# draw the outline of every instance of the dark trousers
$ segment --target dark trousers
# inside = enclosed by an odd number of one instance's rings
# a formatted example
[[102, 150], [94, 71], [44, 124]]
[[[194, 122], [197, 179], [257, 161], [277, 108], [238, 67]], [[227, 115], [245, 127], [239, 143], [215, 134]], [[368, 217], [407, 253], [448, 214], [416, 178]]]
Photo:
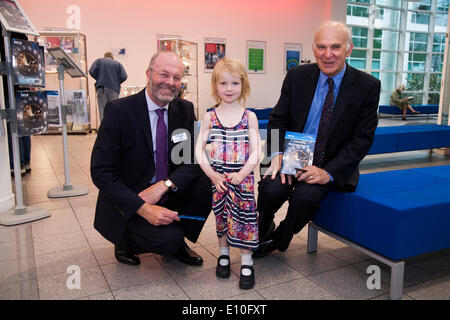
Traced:
[[321, 201], [331, 188], [331, 184], [323, 185], [316, 184], [312, 185], [300, 182], [294, 179], [291, 187], [287, 182], [281, 185], [281, 179], [279, 173], [274, 181], [269, 176], [259, 182], [257, 204], [259, 216], [259, 231], [260, 235], [266, 235], [277, 211], [278, 211], [285, 201], [289, 201], [289, 205], [285, 219], [280, 224], [275, 231], [274, 236], [274, 241], [278, 250], [283, 251], [287, 249], [293, 236], [302, 230], [305, 225], [317, 215]]
[[[31, 140], [30, 136], [19, 136], [18, 139], [19, 144], [18, 145], [19, 149], [20, 161], [20, 165], [23, 166], [30, 163], [31, 153]], [[14, 169], [12, 141], [12, 137], [9, 126], [8, 122], [7, 128], [9, 152], [10, 166], [11, 169]]]
[[[135, 214], [129, 221], [127, 225], [126, 238], [129, 247], [134, 253], [138, 254], [151, 252], [162, 255], [172, 255], [184, 244], [184, 237], [192, 242], [196, 242], [199, 236], [205, 222], [196, 220], [184, 219], [166, 226], [154, 226], [139, 215]], [[211, 211], [212, 196], [210, 179], [203, 175], [200, 178], [193, 182], [185, 192], [169, 192], [168, 200], [162, 205], [171, 210], [176, 211], [181, 215], [185, 215], [200, 216], [206, 219]]]

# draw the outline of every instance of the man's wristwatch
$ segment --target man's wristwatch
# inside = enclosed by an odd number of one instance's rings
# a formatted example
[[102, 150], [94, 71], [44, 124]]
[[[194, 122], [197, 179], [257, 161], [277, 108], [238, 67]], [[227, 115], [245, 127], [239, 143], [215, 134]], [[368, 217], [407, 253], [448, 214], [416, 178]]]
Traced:
[[171, 180], [167, 179], [165, 181], [164, 179], [164, 184], [168, 189], [172, 191], [176, 191], [177, 189], [174, 184], [173, 184]]

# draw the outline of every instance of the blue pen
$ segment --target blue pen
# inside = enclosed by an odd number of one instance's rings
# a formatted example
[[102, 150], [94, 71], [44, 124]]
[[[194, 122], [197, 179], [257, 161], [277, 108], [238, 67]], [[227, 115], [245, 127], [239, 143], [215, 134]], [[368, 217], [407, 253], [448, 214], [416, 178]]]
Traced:
[[192, 219], [194, 220], [205, 221], [205, 218], [198, 216], [183, 215], [179, 215], [180, 220], [181, 219], [185, 218], [183, 219]]

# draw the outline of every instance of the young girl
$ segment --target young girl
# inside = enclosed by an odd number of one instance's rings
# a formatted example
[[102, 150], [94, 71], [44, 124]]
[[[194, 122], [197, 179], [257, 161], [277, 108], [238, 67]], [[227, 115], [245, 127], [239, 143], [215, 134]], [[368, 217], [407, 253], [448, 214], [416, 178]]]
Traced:
[[[216, 107], [204, 115], [195, 153], [200, 166], [213, 183], [213, 193], [212, 206], [216, 218], [217, 234], [219, 238], [220, 253], [216, 269], [216, 277], [225, 278], [230, 277], [230, 245], [241, 249], [241, 271], [239, 285], [241, 289], [249, 289], [253, 287], [255, 282], [252, 255], [252, 251], [258, 249], [258, 232], [257, 217], [254, 193], [254, 179], [253, 170], [259, 162], [260, 142], [257, 119], [255, 114], [244, 107], [245, 102], [250, 92], [249, 82], [244, 66], [236, 59], [224, 59], [219, 61], [214, 68], [212, 75], [212, 93], [217, 103]], [[205, 154], [205, 150], [208, 138], [211, 142], [209, 155], [210, 162]]]

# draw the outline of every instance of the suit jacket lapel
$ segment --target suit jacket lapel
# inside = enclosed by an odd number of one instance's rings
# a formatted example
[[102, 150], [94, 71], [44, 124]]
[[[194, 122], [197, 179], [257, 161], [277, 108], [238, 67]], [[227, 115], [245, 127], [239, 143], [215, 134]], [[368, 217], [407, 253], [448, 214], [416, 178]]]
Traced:
[[307, 120], [315, 93], [317, 84], [319, 77], [320, 71], [317, 66], [310, 74], [309, 72], [306, 83], [301, 84], [301, 88], [297, 89], [308, 93], [308, 96], [304, 99], [300, 99], [299, 104], [299, 115], [297, 124], [296, 129], [301, 131], [303, 130]]
[[170, 155], [174, 144], [171, 138], [173, 131], [177, 129], [176, 122], [176, 113], [175, 100], [174, 100], [169, 103], [168, 110], [168, 149], [169, 155]]
[[150, 158], [153, 159], [153, 145], [151, 129], [148, 108], [145, 93], [146, 88], [139, 93], [137, 97], [138, 101], [137, 106], [137, 118], [139, 125], [143, 131], [144, 136], [146, 141], [149, 148]]

